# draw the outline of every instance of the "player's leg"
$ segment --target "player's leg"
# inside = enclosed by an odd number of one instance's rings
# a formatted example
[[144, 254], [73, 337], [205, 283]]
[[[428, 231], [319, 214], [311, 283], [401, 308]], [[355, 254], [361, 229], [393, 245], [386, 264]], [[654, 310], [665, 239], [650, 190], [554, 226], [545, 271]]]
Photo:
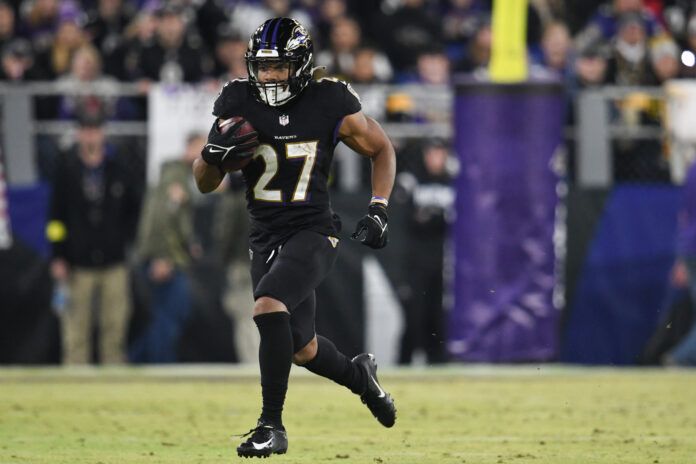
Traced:
[[259, 361], [261, 372], [263, 407], [257, 427], [252, 430], [251, 437], [237, 448], [239, 456], [265, 456], [284, 453], [287, 449], [287, 436], [282, 423], [282, 413], [293, 354], [293, 340], [288, 309], [292, 309], [309, 296], [326, 274], [335, 260], [335, 253], [314, 253], [315, 249], [331, 248], [331, 243], [322, 235], [308, 231], [301, 231], [294, 235], [279, 249], [267, 254], [253, 252], [252, 263], [252, 275], [255, 301], [254, 316], [260, 335]]
[[[253, 317], [259, 333], [259, 344], [258, 357], [261, 375], [262, 395], [262, 412], [256, 426], [248, 433], [249, 437], [237, 447], [238, 455], [244, 457], [266, 457], [272, 454], [284, 454], [287, 449], [287, 436], [282, 423], [282, 412], [291, 362], [293, 348], [287, 308], [284, 303], [271, 296], [256, 295], [256, 290]], [[253, 288], [258, 289], [263, 279], [270, 271], [277, 249], [266, 253], [255, 251], [251, 254], [251, 264], [250, 268]]]
[[258, 328], [260, 337], [259, 356], [263, 402], [261, 421], [277, 426], [282, 428], [282, 412], [288, 383], [288, 379], [292, 361], [293, 347], [290, 323], [290, 315], [284, 303], [272, 297], [261, 297], [256, 300], [254, 308], [254, 320]]
[[332, 380], [341, 385], [345, 386], [360, 397], [380, 423], [387, 427], [392, 427], [395, 421], [396, 411], [392, 398], [380, 385], [376, 375], [377, 365], [372, 354], [362, 354], [357, 356], [352, 360], [339, 351], [332, 341], [320, 335], [315, 335], [314, 325], [316, 300], [314, 293], [293, 310], [291, 321], [294, 345], [303, 347], [296, 351], [293, 357], [293, 362], [306, 368], [316, 374]]
[[254, 319], [260, 335], [259, 357], [262, 391], [262, 411], [256, 427], [249, 432], [250, 437], [237, 448], [238, 455], [244, 457], [266, 457], [272, 454], [283, 454], [287, 451], [288, 445], [287, 434], [282, 423], [282, 412], [288, 385], [288, 379], [292, 361], [293, 344], [289, 321], [290, 316], [284, 303], [274, 298], [263, 296], [256, 300], [254, 308]]
[[350, 389], [353, 393], [361, 394], [365, 387], [366, 377], [362, 369], [337, 349], [332, 341], [320, 335], [316, 335], [314, 322], [315, 318], [316, 299], [314, 291], [310, 296], [293, 309], [291, 323], [294, 343], [296, 350], [293, 356], [294, 363], [307, 369], [311, 372], [334, 381]]

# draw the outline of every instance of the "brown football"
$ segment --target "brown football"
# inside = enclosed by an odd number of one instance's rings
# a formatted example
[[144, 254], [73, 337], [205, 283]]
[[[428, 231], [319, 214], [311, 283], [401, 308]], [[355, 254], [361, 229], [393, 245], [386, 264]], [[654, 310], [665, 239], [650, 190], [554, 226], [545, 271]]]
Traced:
[[[243, 159], [230, 159], [223, 162], [222, 167], [226, 172], [236, 171], [244, 168], [251, 161], [252, 157], [250, 156]], [[245, 119], [240, 116], [234, 116], [230, 118], [219, 122], [218, 126], [220, 133], [224, 134], [237, 122]], [[254, 127], [249, 122], [245, 120], [243, 124], [237, 129], [235, 135], [240, 136], [248, 134], [255, 131]]]

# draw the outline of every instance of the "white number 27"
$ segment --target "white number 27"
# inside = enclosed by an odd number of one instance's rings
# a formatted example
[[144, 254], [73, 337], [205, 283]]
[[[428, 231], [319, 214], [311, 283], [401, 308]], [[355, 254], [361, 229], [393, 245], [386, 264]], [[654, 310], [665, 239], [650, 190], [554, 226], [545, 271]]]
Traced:
[[[308, 187], [316, 159], [318, 142], [308, 142], [290, 143], [286, 144], [286, 151], [285, 155], [287, 159], [304, 158], [304, 162], [291, 199], [292, 202], [300, 202], [306, 200]], [[264, 171], [257, 181], [253, 188], [254, 198], [257, 200], [273, 202], [283, 202], [282, 191], [275, 189], [267, 189], [268, 185], [277, 174], [279, 166], [278, 155], [272, 146], [265, 144], [257, 147], [254, 157], [260, 157], [264, 160], [265, 167]]]

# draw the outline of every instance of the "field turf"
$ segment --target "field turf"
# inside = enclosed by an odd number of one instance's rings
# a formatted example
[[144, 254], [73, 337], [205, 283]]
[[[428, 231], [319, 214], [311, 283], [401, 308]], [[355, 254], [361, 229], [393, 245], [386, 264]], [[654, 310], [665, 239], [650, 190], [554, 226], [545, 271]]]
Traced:
[[219, 463], [240, 462], [402, 464], [494, 463], [613, 464], [625, 463], [696, 464], [696, 370], [589, 369], [544, 365], [521, 367], [456, 366], [439, 369], [400, 369], [383, 371], [382, 382], [395, 396], [398, 410], [397, 425], [392, 429], [382, 429], [356, 397], [341, 387], [294, 368], [284, 416], [289, 438], [289, 454], [262, 461], [238, 459], [235, 448], [241, 439], [232, 435], [247, 432], [258, 418], [260, 391], [255, 369], [230, 366], [199, 366], [163, 368], [50, 369], [0, 368], [0, 463], [62, 464]]

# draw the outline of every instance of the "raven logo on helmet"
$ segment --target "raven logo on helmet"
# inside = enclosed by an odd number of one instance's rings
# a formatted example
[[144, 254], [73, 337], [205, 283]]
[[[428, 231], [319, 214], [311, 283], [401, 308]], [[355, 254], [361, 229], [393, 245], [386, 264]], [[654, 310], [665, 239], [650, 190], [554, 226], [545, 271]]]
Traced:
[[305, 28], [302, 25], [298, 24], [292, 33], [292, 38], [288, 41], [286, 46], [286, 50], [294, 50], [302, 46], [306, 46], [309, 35]]
[[[249, 77], [249, 82], [256, 97], [262, 102], [271, 106], [281, 106], [287, 103], [300, 94], [309, 83], [312, 77], [313, 67], [313, 44], [310, 36], [306, 29], [296, 20], [289, 18], [273, 18], [264, 22], [251, 36], [245, 56]], [[259, 78], [259, 69], [272, 64], [282, 65], [287, 72], [287, 79], [262, 82]]]

